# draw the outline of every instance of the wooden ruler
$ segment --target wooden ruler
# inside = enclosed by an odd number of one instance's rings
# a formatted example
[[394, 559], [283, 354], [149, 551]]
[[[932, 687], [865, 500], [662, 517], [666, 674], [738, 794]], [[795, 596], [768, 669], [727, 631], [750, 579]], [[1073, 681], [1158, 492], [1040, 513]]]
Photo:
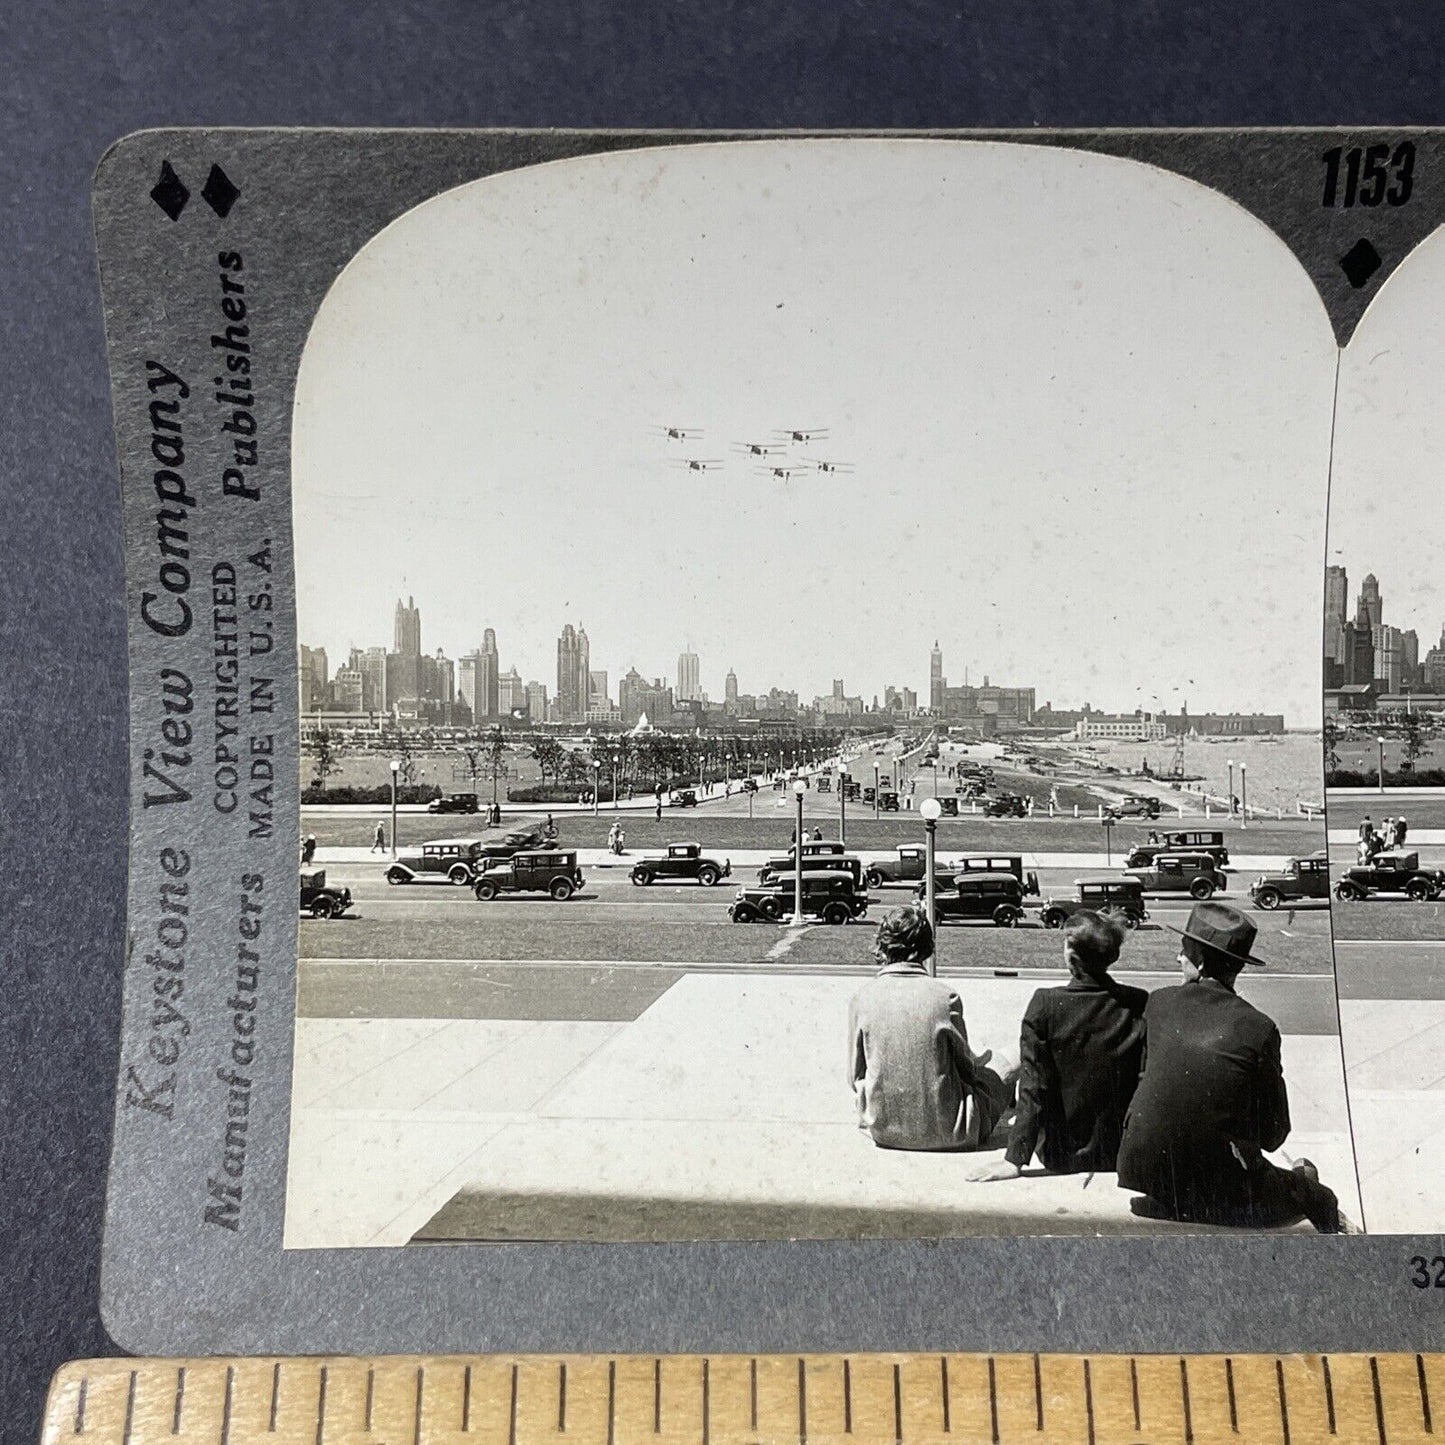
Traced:
[[1396, 1444], [1445, 1441], [1445, 1355], [1193, 1356], [859, 1354], [790, 1356], [637, 1356], [127, 1359], [78, 1362], [62, 1369], [51, 1386], [43, 1445], [916, 1445], [1214, 1445]]

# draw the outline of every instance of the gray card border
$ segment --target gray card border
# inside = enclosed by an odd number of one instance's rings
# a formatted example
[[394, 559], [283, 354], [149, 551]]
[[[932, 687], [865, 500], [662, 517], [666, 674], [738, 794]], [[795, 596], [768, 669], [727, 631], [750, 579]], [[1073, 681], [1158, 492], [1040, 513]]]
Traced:
[[[548, 1351], [1098, 1350], [1179, 1352], [1445, 1348], [1445, 1294], [1411, 1286], [1411, 1256], [1445, 1253], [1445, 1238], [1232, 1236], [636, 1245], [508, 1244], [363, 1251], [281, 1249], [295, 996], [298, 750], [289, 458], [290, 413], [296, 370], [315, 310], [350, 258], [393, 218], [447, 189], [503, 170], [620, 149], [792, 136], [885, 135], [1078, 147], [1182, 173], [1233, 198], [1283, 238], [1313, 280], [1343, 345], [1384, 279], [1445, 217], [1445, 129], [1380, 130], [776, 132], [153, 130], [120, 140], [99, 163], [94, 204], [122, 483], [130, 656], [130, 866], [120, 1068], [103, 1253], [102, 1316], [118, 1344], [143, 1354]], [[245, 737], [273, 737], [272, 836], [248, 839], [248, 804], [226, 818], [213, 810], [216, 665], [227, 668], [228, 565], [236, 569]], [[221, 252], [240, 253], [252, 367], [260, 461], [236, 480], [260, 496], [226, 495], [212, 335], [224, 331]], [[1320, 199], [1325, 148], [1405, 140], [1416, 146], [1414, 193], [1407, 206], [1325, 210]], [[177, 395], [149, 360], [187, 379], [180, 480], [159, 484], [184, 493], [184, 580], [158, 548], [156, 474], [173, 452], [153, 456], [150, 403]], [[209, 1180], [225, 1187], [226, 1110], [246, 1109], [239, 1229], [205, 1223]], [[166, 788], [144, 772], [146, 750], [191, 753], [190, 763], [163, 766], [193, 793], [190, 801], [146, 807], [142, 797]], [[162, 669], [191, 679], [193, 713], [171, 712], [171, 741], [163, 740]], [[261, 957], [253, 1009], [230, 1007], [242, 945]], [[175, 222], [150, 197], [165, 162], [191, 194]], [[1351, 285], [1339, 261], [1361, 239], [1375, 248], [1381, 265], [1364, 286]], [[211, 165], [219, 165], [241, 193], [224, 218], [202, 196]], [[179, 627], [181, 600], [191, 606], [189, 629], [166, 637], [143, 618]], [[272, 639], [270, 654], [250, 655], [252, 629]], [[184, 926], [156, 941], [180, 901]], [[238, 1093], [218, 1069], [248, 1080]]]

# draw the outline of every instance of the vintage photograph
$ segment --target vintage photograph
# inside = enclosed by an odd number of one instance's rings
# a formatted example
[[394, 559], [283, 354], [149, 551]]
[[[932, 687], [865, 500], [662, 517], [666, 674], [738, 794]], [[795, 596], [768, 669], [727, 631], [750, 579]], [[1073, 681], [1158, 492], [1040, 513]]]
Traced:
[[[384, 228], [345, 268], [316, 315], [300, 366], [292, 426], [301, 760], [300, 939], [285, 1244], [293, 1249], [454, 1245], [482, 1241], [607, 1241], [1376, 1230], [1356, 1177], [1333, 958], [1324, 765], [1347, 772], [1363, 714], [1389, 718], [1392, 767], [1429, 768], [1431, 653], [1419, 642], [1432, 614], [1422, 527], [1378, 501], [1401, 490], [1394, 475], [1365, 482], [1390, 544], [1330, 522], [1330, 595], [1323, 660], [1319, 614], [1338, 351], [1319, 294], [1278, 237], [1220, 194], [1145, 165], [1066, 149], [950, 140], [777, 140], [641, 149], [522, 169], [445, 191]], [[1346, 361], [1333, 473], [1379, 441], [1342, 425], [1353, 372]], [[1382, 850], [1424, 847], [1430, 820], [1400, 804]]]
[[1330, 500], [1324, 643], [1326, 778], [1342, 1020], [1362, 1186], [1371, 1227], [1398, 1232], [1439, 1228], [1441, 1217], [1438, 1158], [1445, 1124], [1445, 602], [1439, 473], [1445, 438], [1435, 399], [1445, 356], [1445, 247], [1438, 233], [1419, 247], [1380, 291], [1342, 357]]

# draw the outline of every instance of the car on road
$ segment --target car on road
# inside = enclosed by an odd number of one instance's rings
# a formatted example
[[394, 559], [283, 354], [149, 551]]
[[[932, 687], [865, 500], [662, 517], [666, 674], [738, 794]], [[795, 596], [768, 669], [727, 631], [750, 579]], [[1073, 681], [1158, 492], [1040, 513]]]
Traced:
[[300, 872], [299, 911], [318, 919], [329, 919], [343, 914], [352, 905], [352, 896], [348, 888], [337, 889], [328, 886], [324, 869]]
[[1146, 893], [1186, 893], [1197, 901], [1207, 900], [1217, 892], [1227, 891], [1227, 878], [1210, 853], [1159, 853], [1149, 865], [1124, 870], [1129, 876], [1138, 880]]
[[719, 860], [705, 856], [699, 843], [669, 844], [663, 855], [643, 857], [631, 870], [630, 878], [634, 885], [646, 886], [658, 881], [670, 882], [692, 880], [706, 887], [712, 887], [721, 879], [731, 875], [730, 859]]
[[758, 780], [754, 777], [750, 776], [742, 780], [741, 787], [743, 792], [748, 793], [756, 793], [758, 790]]
[[819, 792], [832, 792], [832, 780], [830, 774], [824, 773], [818, 776], [816, 785]]
[[1116, 913], [1130, 929], [1139, 927], [1149, 916], [1145, 903], [1143, 886], [1138, 880], [1113, 877], [1075, 879], [1073, 897], [1049, 897], [1042, 905], [1040, 921], [1046, 928], [1061, 929], [1072, 915], [1082, 910]]
[[433, 800], [426, 806], [429, 814], [476, 814], [480, 807], [478, 795], [472, 791], [446, 795]]
[[987, 800], [983, 808], [984, 815], [990, 817], [1027, 817], [1027, 802], [1021, 795], [1004, 791]]
[[[802, 874], [802, 910], [804, 917], [816, 917], [831, 925], [841, 925], [865, 917], [870, 897], [845, 873], [807, 873]], [[789, 875], [770, 885], [749, 886], [739, 889], [729, 909], [729, 915], [733, 922], [776, 922], [794, 910], [796, 898], [794, 876]]]
[[[846, 848], [843, 842], [836, 840], [819, 840], [805, 839], [801, 848], [802, 865], [804, 872], [840, 865], [830, 864], [826, 860], [846, 856]], [[769, 883], [771, 875], [794, 870], [795, 849], [791, 846], [786, 853], [769, 857], [759, 870], [758, 877], [760, 883]]]
[[[446, 881], [458, 885], [471, 884], [487, 856], [506, 856], [508, 851], [501, 840], [488, 844], [477, 838], [451, 838], [428, 841], [417, 848], [402, 852], [387, 867], [385, 875], [387, 882], [394, 885], [425, 881]], [[518, 847], [528, 846], [519, 842]]]
[[875, 860], [866, 865], [866, 882], [870, 888], [878, 888], [890, 884], [909, 883], [925, 877], [927, 852], [923, 845], [904, 845], [895, 848], [893, 856]]
[[997, 873], [961, 873], [955, 876], [953, 887], [935, 892], [934, 906], [939, 923], [954, 922], [986, 921], [1000, 927], [1013, 927], [1025, 917], [1023, 889], [1018, 879], [1011, 874]]
[[1274, 910], [1283, 903], [1307, 899], [1328, 899], [1331, 891], [1327, 851], [1320, 850], [1309, 856], [1291, 858], [1282, 870], [1261, 875], [1249, 887], [1251, 901], [1262, 910]]
[[538, 850], [517, 853], [508, 858], [489, 860], [476, 879], [472, 889], [479, 901], [491, 901], [503, 893], [539, 892], [548, 894], [554, 900], [565, 901], [583, 886], [584, 878], [577, 864], [577, 853], [571, 850]]
[[698, 799], [696, 791], [691, 789], [675, 790], [672, 795], [671, 804], [676, 807], [694, 807], [698, 805]]
[[[959, 875], [988, 874], [1008, 874], [1017, 879], [1025, 895], [1036, 897], [1040, 895], [1040, 886], [1037, 874], [1031, 870], [1026, 872], [1020, 855], [967, 855], [951, 861], [938, 860], [935, 865], [935, 893], [952, 889]], [[925, 895], [924, 886], [920, 881], [915, 890], [915, 895], [921, 900]]]
[[1436, 900], [1445, 889], [1445, 871], [1420, 868], [1418, 853], [1392, 850], [1377, 854], [1369, 864], [1349, 867], [1334, 887], [1335, 896], [1344, 901], [1358, 901], [1377, 893], [1400, 894], [1412, 901]]
[[900, 811], [900, 797], [896, 791], [889, 789], [879, 789], [877, 796], [877, 806], [880, 811], [895, 812]]
[[1118, 818], [1133, 816], [1154, 819], [1159, 817], [1162, 805], [1159, 799], [1142, 795], [1129, 795], [1121, 800], [1105, 805], [1104, 812]]
[[1153, 840], [1133, 846], [1126, 858], [1126, 867], [1147, 866], [1160, 852], [1203, 852], [1212, 855], [1221, 867], [1229, 863], [1229, 853], [1222, 832], [1215, 830], [1174, 830], [1152, 835]]

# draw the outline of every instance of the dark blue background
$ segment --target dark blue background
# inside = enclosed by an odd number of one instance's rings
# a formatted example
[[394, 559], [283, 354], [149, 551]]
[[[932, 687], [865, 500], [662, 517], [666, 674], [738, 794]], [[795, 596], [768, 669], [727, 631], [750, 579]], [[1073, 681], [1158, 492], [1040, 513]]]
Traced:
[[1177, 3], [1049, 4], [1004, 0], [974, 6], [817, 0], [775, 6], [686, 0], [535, 0], [529, 4], [357, 0], [61, 3], [9, 0], [0, 20], [0, 844], [0, 1445], [34, 1445], [43, 1391], [53, 1369], [68, 1358], [110, 1352], [95, 1305], [123, 925], [125, 648], [117, 481], [89, 211], [90, 173], [106, 145], [127, 131], [151, 125], [988, 126], [1427, 124], [1445, 122], [1440, 7]]

